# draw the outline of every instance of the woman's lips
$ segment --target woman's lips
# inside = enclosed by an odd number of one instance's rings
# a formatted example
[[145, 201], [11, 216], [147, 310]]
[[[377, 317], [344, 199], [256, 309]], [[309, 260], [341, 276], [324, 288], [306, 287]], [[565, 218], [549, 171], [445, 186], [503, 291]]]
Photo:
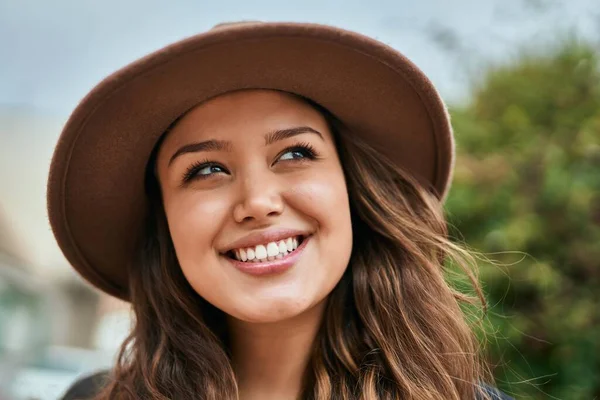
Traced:
[[300, 258], [312, 236], [309, 236], [304, 238], [301, 244], [292, 252], [280, 258], [270, 261], [266, 260], [258, 262], [249, 262], [239, 261], [226, 255], [223, 255], [235, 268], [244, 273], [255, 276], [262, 276], [282, 273], [290, 269]]

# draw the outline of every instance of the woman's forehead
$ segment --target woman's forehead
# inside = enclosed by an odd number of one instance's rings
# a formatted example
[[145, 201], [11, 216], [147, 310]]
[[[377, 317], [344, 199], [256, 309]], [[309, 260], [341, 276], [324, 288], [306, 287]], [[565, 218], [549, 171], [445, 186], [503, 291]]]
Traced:
[[262, 135], [274, 130], [303, 126], [307, 126], [320, 131], [325, 135], [329, 135], [327, 123], [324, 116], [308, 103], [298, 96], [288, 93], [271, 90], [244, 90], [221, 95], [200, 104], [188, 111], [175, 125], [168, 134], [161, 146], [161, 150], [176, 147], [191, 141], [214, 139], [225, 139], [235, 141], [243, 132], [245, 136], [256, 134]]

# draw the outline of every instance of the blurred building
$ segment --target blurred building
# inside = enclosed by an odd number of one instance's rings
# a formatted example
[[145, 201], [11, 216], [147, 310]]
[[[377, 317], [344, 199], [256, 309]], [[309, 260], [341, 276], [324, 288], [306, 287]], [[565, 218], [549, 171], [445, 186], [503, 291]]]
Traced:
[[0, 107], [0, 398], [8, 393], [13, 398], [56, 398], [75, 377], [110, 365], [118, 347], [129, 330], [129, 312], [126, 304], [103, 295], [83, 281], [68, 264], [57, 246], [48, 223], [45, 200], [46, 181], [51, 154], [62, 125], [61, 121], [30, 109], [19, 107]]

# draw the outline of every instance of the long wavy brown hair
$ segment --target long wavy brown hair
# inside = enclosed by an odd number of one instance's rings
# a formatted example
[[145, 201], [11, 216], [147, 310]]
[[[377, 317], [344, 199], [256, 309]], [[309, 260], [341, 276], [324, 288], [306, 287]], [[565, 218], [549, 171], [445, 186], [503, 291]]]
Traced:
[[[480, 360], [478, 340], [461, 304], [474, 304], [482, 310], [485, 302], [474, 272], [474, 259], [468, 251], [449, 240], [443, 207], [439, 200], [410, 176], [352, 134], [328, 111], [309, 101], [326, 117], [334, 135], [347, 182], [351, 208], [354, 241], [350, 262], [341, 280], [328, 297], [326, 309], [304, 378], [301, 399], [379, 400], [398, 399], [439, 400], [485, 398], [478, 388], [492, 378]], [[230, 344], [223, 313], [199, 296], [187, 282], [179, 266], [168, 230], [157, 181], [152, 172], [154, 160], [153, 156], [149, 162], [146, 186], [150, 202], [146, 228], [143, 232], [136, 261], [130, 270], [130, 296], [134, 314], [134, 325], [130, 335], [123, 344], [110, 382], [96, 399], [198, 399], [209, 400], [238, 399], [236, 376], [231, 364]], [[472, 296], [458, 290], [448, 283], [449, 264], [460, 267], [470, 283]]]

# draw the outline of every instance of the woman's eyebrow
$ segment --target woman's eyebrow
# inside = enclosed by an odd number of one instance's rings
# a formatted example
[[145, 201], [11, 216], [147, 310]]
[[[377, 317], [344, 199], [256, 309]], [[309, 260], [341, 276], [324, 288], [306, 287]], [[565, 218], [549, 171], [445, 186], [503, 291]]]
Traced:
[[283, 140], [291, 137], [305, 133], [312, 133], [318, 135], [323, 141], [324, 139], [321, 133], [310, 127], [306, 126], [302, 126], [298, 127], [284, 129], [276, 130], [265, 135], [265, 142], [267, 146], [277, 141]]
[[174, 160], [178, 157], [184, 154], [189, 153], [199, 152], [206, 151], [231, 151], [231, 143], [227, 141], [210, 139], [212, 140], [209, 140], [195, 143], [191, 143], [183, 146], [176, 151], [172, 156], [169, 161], [168, 165], [171, 165]]
[[[171, 157], [168, 164], [170, 166], [176, 158], [184, 154], [206, 151], [231, 151], [232, 146], [231, 142], [227, 141], [211, 139], [211, 140], [187, 144], [178, 149]], [[306, 126], [275, 130], [265, 135], [265, 141], [266, 145], [298, 135], [305, 133], [312, 133], [317, 135], [324, 141], [322, 134], [313, 128]]]

